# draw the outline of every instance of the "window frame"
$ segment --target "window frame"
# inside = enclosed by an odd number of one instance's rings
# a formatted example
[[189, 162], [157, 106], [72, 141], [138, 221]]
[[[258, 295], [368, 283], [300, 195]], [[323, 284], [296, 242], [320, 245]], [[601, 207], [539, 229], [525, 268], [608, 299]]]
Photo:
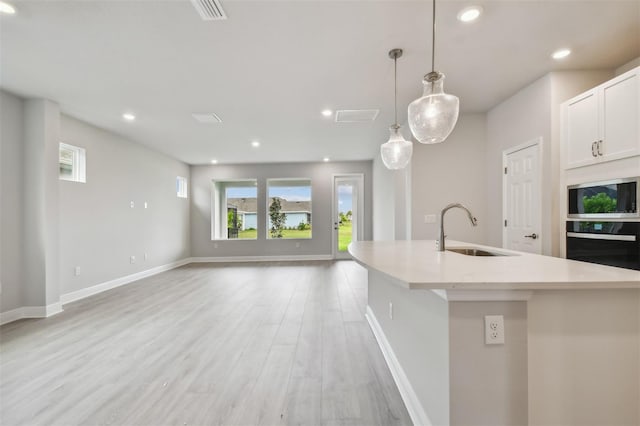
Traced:
[[[59, 180], [81, 183], [86, 183], [86, 149], [63, 142], [59, 142], [58, 162], [59, 166]], [[71, 166], [71, 172], [70, 176], [65, 176], [60, 173], [60, 165], [64, 163], [61, 160], [61, 155], [63, 150], [69, 151], [72, 153]]]
[[[258, 207], [259, 193], [258, 178], [241, 178], [239, 179], [212, 179], [211, 204], [211, 240], [216, 242], [221, 241], [257, 241], [259, 233]], [[256, 210], [256, 236], [253, 238], [229, 238], [228, 223], [227, 188], [255, 188]]]
[[[275, 241], [282, 240], [291, 241], [293, 240], [308, 241], [313, 239], [313, 182], [311, 178], [307, 177], [296, 177], [292, 178], [286, 177], [288, 178], [268, 178], [265, 183], [266, 193], [266, 208], [265, 223], [266, 235], [265, 239], [268, 241]], [[275, 238], [271, 237], [270, 228], [270, 221], [269, 209], [271, 202], [270, 188], [272, 182], [279, 182], [283, 183], [290, 182], [308, 182], [308, 185], [290, 185], [292, 186], [309, 187], [309, 211], [305, 213], [307, 218], [307, 222], [310, 226], [309, 233], [309, 237], [297, 237], [289, 238], [285, 237], [279, 238]], [[285, 185], [275, 185], [275, 187], [288, 187]]]
[[186, 177], [178, 176], [176, 176], [176, 194], [178, 198], [188, 199], [188, 181]]

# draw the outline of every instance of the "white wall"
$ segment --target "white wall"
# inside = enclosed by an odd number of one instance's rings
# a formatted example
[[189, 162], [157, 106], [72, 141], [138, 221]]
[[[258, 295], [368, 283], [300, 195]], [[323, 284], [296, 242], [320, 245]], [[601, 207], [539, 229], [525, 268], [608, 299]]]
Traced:
[[60, 109], [58, 104], [47, 100], [37, 99], [29, 99], [24, 102], [24, 158], [22, 179], [24, 183], [24, 217], [22, 235], [25, 249], [24, 256], [23, 302], [27, 306], [46, 306], [58, 304], [60, 293], [59, 270], [59, 233], [58, 220], [59, 208], [58, 169], [60, 130]]
[[[68, 293], [138, 272], [190, 257], [189, 199], [177, 198], [176, 193], [176, 176], [183, 176], [190, 180], [190, 169], [188, 165], [145, 147], [71, 117], [61, 115], [61, 141], [86, 149], [86, 183], [81, 183], [57, 180], [60, 190], [60, 275], [63, 295]], [[73, 275], [75, 266], [82, 268], [80, 276]], [[131, 255], [136, 256], [136, 264], [130, 264]], [[130, 201], [135, 202], [135, 208], [130, 208]], [[148, 202], [148, 208], [144, 210], [143, 203]], [[148, 253], [148, 260], [144, 260], [144, 253]]]
[[394, 240], [411, 240], [412, 197], [411, 195], [412, 181], [412, 168], [410, 163], [405, 169], [393, 171], [394, 197], [393, 205], [394, 211]]
[[[370, 240], [372, 235], [372, 223], [371, 219], [372, 205], [372, 161], [367, 161], [355, 162], [303, 163], [218, 165], [191, 167], [191, 252], [194, 257], [264, 256], [331, 255], [333, 226], [332, 209], [332, 198], [333, 174], [362, 173], [364, 177], [364, 240]], [[228, 179], [258, 179], [258, 213], [259, 223], [264, 223], [267, 213], [266, 180], [270, 178], [310, 178], [312, 182], [312, 239], [308, 240], [266, 239], [266, 230], [264, 226], [258, 228], [258, 240], [211, 240], [211, 217], [212, 181]]]
[[487, 148], [486, 157], [487, 169], [486, 180], [490, 222], [487, 237], [487, 244], [494, 246], [502, 246], [502, 151], [542, 136], [542, 162], [543, 166], [542, 187], [542, 246], [543, 254], [558, 256], [560, 252], [560, 241], [562, 237], [559, 209], [560, 199], [562, 195], [560, 173], [560, 154], [561, 150], [560, 129], [560, 103], [604, 81], [611, 76], [611, 71], [570, 71], [550, 73], [532, 83], [489, 111], [487, 115]]
[[[455, 129], [445, 142], [433, 145], [414, 144], [411, 173], [412, 195], [412, 239], [437, 239], [439, 232], [439, 213], [448, 203], [459, 202], [467, 206], [478, 219], [478, 227], [472, 227], [465, 212], [456, 208], [446, 214], [445, 221], [445, 228], [448, 238], [463, 241], [473, 242], [482, 244], [486, 242], [486, 233], [492, 219], [489, 215], [501, 214], [501, 197], [492, 204], [487, 204], [487, 189], [484, 181], [487, 171], [485, 156], [486, 148], [486, 116], [482, 114], [465, 114], [460, 117]], [[424, 219], [425, 215], [436, 215], [436, 223], [427, 224]]]
[[1, 285], [0, 312], [5, 312], [22, 306], [23, 254], [24, 249], [22, 236], [23, 220], [23, 196], [24, 188], [23, 179], [19, 179], [23, 174], [23, 103], [22, 99], [0, 90], [0, 229], [0, 279]]
[[373, 224], [373, 240], [395, 240], [395, 211], [394, 207], [395, 199], [394, 171], [389, 170], [385, 167], [379, 154], [373, 159], [373, 197], [372, 204], [373, 212], [372, 216]]
[[[549, 145], [551, 136], [551, 79], [549, 75], [545, 75], [489, 111], [487, 115], [486, 189], [489, 212], [487, 234], [487, 243], [492, 246], [501, 247], [503, 227], [502, 216], [502, 154], [504, 150], [532, 140], [542, 136], [543, 168], [542, 187], [543, 201], [543, 212], [547, 212], [550, 207], [551, 199], [548, 189], [553, 186], [550, 177], [551, 168], [548, 159], [550, 155]], [[551, 254], [551, 245], [549, 237], [551, 233], [551, 216], [544, 213], [542, 220], [542, 228], [541, 233], [543, 237], [543, 254]]]
[[387, 170], [379, 154], [373, 159], [373, 240], [406, 240], [411, 239], [411, 231], [412, 203], [411, 190], [412, 168], [410, 163], [404, 170]]

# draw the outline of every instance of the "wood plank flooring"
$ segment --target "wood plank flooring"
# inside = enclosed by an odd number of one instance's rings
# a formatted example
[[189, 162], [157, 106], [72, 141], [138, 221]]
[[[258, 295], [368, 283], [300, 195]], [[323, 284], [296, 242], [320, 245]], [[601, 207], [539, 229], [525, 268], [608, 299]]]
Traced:
[[326, 262], [229, 264], [190, 264], [66, 306], [64, 312], [48, 319], [19, 321], [0, 327], [0, 424], [10, 425], [409, 425], [411, 421], [364, 316], [367, 295], [366, 271], [352, 261]]

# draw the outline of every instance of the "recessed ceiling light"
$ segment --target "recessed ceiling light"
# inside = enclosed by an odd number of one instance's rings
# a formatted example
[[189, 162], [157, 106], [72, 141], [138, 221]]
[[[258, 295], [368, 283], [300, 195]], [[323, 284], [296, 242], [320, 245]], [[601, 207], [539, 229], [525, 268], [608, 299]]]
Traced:
[[217, 164], [218, 162], [218, 160], [216, 159], [212, 159], [211, 162], [211, 164]]
[[566, 57], [570, 55], [572, 50], [565, 48], [555, 51], [552, 55], [552, 58], [555, 59], [561, 59]]
[[260, 146], [260, 142], [258, 141], [252, 141], [251, 144], [252, 147], [258, 147]]
[[322, 111], [322, 115], [326, 117], [330, 117], [333, 113], [333, 111], [328, 109], [326, 109]]
[[324, 157], [323, 160], [325, 162], [329, 162], [330, 160], [330, 158], [328, 157]]
[[476, 20], [481, 14], [483, 9], [479, 6], [470, 6], [463, 9], [458, 13], [457, 17], [459, 21], [466, 22], [471, 22]]
[[16, 12], [15, 8], [11, 5], [5, 2], [0, 1], [0, 13], [12, 15], [16, 13]]
[[130, 122], [135, 120], [136, 118], [137, 117], [133, 114], [129, 113], [126, 113], [122, 115], [123, 119]]

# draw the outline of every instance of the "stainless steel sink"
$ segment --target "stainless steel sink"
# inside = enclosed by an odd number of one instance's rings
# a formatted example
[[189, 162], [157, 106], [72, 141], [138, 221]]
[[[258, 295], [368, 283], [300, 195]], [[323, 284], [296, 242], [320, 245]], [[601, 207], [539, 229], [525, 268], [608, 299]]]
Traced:
[[467, 247], [463, 248], [450, 248], [445, 250], [450, 251], [465, 255], [472, 256], [504, 256], [504, 254], [497, 253], [495, 252], [491, 252], [484, 250], [476, 248], [470, 248]]

